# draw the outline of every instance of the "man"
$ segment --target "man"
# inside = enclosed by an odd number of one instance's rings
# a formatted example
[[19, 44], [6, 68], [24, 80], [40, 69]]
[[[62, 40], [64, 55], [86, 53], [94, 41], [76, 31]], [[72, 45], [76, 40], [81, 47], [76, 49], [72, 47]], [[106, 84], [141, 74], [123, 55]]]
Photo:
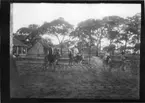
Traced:
[[121, 54], [121, 58], [122, 66], [121, 67], [124, 72], [125, 60], [126, 60], [125, 53], [123, 51]]
[[109, 71], [110, 71], [112, 66], [109, 64], [111, 63], [111, 59], [110, 54], [106, 52], [104, 58], [104, 62], [106, 66], [109, 66]]
[[72, 65], [73, 59], [73, 53], [71, 49], [69, 49], [68, 58], [69, 56], [69, 65]]
[[108, 53], [106, 53], [106, 60], [107, 64], [109, 64], [111, 60], [110, 54]]
[[60, 50], [56, 48], [56, 52], [55, 50], [56, 54], [55, 53], [56, 57], [56, 63], [58, 66], [58, 62], [61, 55], [60, 54]]
[[76, 55], [76, 62], [82, 64], [83, 56], [81, 53], [78, 53], [77, 57]]
[[96, 55], [98, 58], [98, 50], [96, 50]]
[[78, 56], [77, 55], [79, 52], [77, 47], [75, 45], [74, 50], [74, 56]]

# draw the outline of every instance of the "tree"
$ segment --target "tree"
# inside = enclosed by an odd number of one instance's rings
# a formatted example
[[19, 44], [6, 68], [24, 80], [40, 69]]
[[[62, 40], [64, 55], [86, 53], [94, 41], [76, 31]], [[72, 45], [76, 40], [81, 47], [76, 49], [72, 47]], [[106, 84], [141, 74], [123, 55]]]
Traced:
[[[138, 13], [136, 14], [132, 17], [128, 17], [127, 19], [128, 21], [126, 25], [128, 26], [126, 27], [125, 31], [130, 33], [131, 37], [130, 35], [130, 39], [129, 44], [134, 45], [135, 48], [137, 44], [138, 45], [140, 44], [140, 38], [141, 24], [141, 15], [142, 14]], [[136, 48], [135, 50], [134, 48], [134, 52], [136, 52]], [[138, 52], [139, 50], [140, 49], [137, 50]], [[136, 47], [138, 48], [139, 46]]]
[[114, 28], [119, 25], [122, 24], [123, 24], [127, 21], [123, 18], [118, 16], [107, 16], [103, 18], [103, 21], [107, 24], [105, 26], [107, 27]]
[[140, 50], [140, 43], [137, 43], [134, 47], [134, 52], [139, 52]]
[[29, 35], [32, 31], [32, 29], [28, 27], [23, 27], [19, 29], [15, 32], [19, 35]]
[[120, 41], [122, 40], [116, 39], [115, 38], [114, 44], [116, 44], [116, 49], [118, 50], [119, 49], [119, 45], [120, 45], [124, 44]]
[[118, 16], [106, 16], [108, 17], [104, 17], [103, 20], [105, 23], [105, 28], [107, 28], [107, 34], [109, 34], [105, 36], [110, 40], [110, 46], [112, 43], [116, 43], [118, 49], [120, 47], [117, 45], [122, 44], [122, 41], [125, 41], [125, 48], [127, 45], [127, 43], [129, 39], [128, 38], [129, 34], [128, 36], [128, 32], [125, 31], [126, 26], [126, 22], [129, 20], [120, 17]]
[[122, 34], [120, 40], [124, 40], [125, 41], [124, 48], [124, 52], [126, 52], [127, 44], [131, 35], [127, 32], [123, 33]]
[[35, 24], [31, 24], [27, 27], [23, 27], [17, 30], [16, 34], [20, 36], [21, 35], [22, 36], [26, 36], [24, 42], [24, 43], [28, 45], [33, 46], [34, 43], [35, 45], [35, 41], [36, 42], [40, 39], [39, 35], [42, 33], [40, 33], [38, 27], [39, 29], [39, 25]]
[[[89, 61], [90, 63], [91, 51], [91, 47], [94, 43], [95, 38], [92, 37], [95, 36], [97, 32], [98, 29], [102, 27], [102, 21], [97, 19], [98, 20], [93, 19], [89, 19], [84, 21], [83, 21], [78, 24], [76, 31], [77, 32], [76, 35], [82, 40], [86, 41], [86, 44], [88, 44], [89, 50]], [[80, 35], [82, 36], [79, 36]]]
[[19, 40], [25, 44], [27, 43], [26, 40], [27, 35], [18, 35], [17, 33], [13, 33], [13, 37]]
[[82, 32], [82, 28], [81, 30], [78, 26], [74, 31], [71, 32], [69, 36], [73, 39], [71, 40], [75, 39], [77, 40], [75, 40], [77, 45], [78, 45], [79, 49], [79, 51], [82, 51], [85, 45], [88, 41], [87, 39], [87, 35], [85, 35], [83, 31]]
[[121, 41], [125, 41], [124, 48], [124, 52], [126, 52], [127, 46], [127, 44], [130, 44], [135, 46], [137, 43], [140, 43], [140, 30], [141, 24], [140, 26], [141, 20], [140, 22], [141, 19], [140, 14], [136, 14], [136, 15], [132, 17], [128, 17], [125, 21], [127, 21], [123, 24], [121, 30], [122, 28], [122, 33], [119, 34], [121, 34], [119, 40]]
[[48, 48], [54, 44], [52, 42], [51, 39], [47, 38], [48, 39], [43, 39], [43, 37], [40, 41], [41, 45], [42, 44], [45, 56], [46, 54], [47, 56]]
[[121, 46], [120, 48], [120, 52], [124, 52], [125, 48], [125, 46]]
[[103, 50], [109, 52], [113, 55], [114, 55], [114, 53], [116, 46], [114, 44], [110, 44], [112, 45], [106, 46], [104, 47]]
[[77, 41], [65, 40], [63, 44], [64, 45], [68, 48], [69, 48], [75, 44], [76, 42]]
[[114, 39], [117, 37], [118, 33], [118, 31], [114, 31], [110, 30], [109, 32], [108, 30], [108, 38], [110, 41], [110, 46], [112, 44]]
[[141, 15], [142, 14], [138, 13], [132, 17], [128, 17], [128, 22], [127, 26], [128, 26], [126, 29], [126, 31], [128, 31], [132, 33], [133, 33], [133, 34], [137, 40], [136, 44], [137, 43], [140, 43], [140, 38], [141, 24]]
[[108, 52], [112, 53], [110, 54], [113, 55], [114, 55], [114, 53], [116, 46], [114, 44], [110, 44], [112, 45], [109, 45]]
[[[66, 36], [70, 34], [69, 33], [73, 30], [73, 25], [70, 24], [62, 18], [61, 17], [57, 19], [52, 21], [49, 23], [44, 23], [41, 27], [41, 32], [46, 33], [49, 35], [51, 35], [57, 38], [58, 41], [60, 45], [61, 53], [62, 55], [62, 45], [64, 41]], [[63, 38], [60, 38], [61, 37]]]

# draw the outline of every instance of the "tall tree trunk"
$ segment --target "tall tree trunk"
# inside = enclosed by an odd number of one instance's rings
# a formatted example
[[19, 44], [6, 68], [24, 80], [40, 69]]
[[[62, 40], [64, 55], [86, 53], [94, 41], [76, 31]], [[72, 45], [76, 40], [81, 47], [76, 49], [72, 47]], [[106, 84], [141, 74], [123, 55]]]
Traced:
[[[98, 41], [97, 46], [96, 45], [97, 49], [96, 47], [98, 54], [100, 49], [101, 51], [101, 44], [102, 34]], [[100, 44], [100, 48], [99, 50], [99, 46]]]
[[62, 48], [63, 50], [62, 44], [66, 35], [63, 35], [63, 37], [61, 41], [60, 40], [61, 46], [61, 56], [62, 54]]
[[[112, 57], [112, 51], [113, 50], [109, 51], [109, 52]], [[109, 47], [112, 43], [112, 40], [110, 40], [110, 42]]]
[[60, 50], [62, 56], [62, 43], [60, 43]]
[[91, 45], [89, 45], [89, 63], [90, 65], [91, 55]]
[[89, 40], [90, 38], [89, 43], [89, 64], [90, 64], [91, 52], [91, 42], [92, 40], [90, 34], [89, 36]]
[[124, 53], [126, 53], [127, 44], [127, 40], [126, 39], [125, 44]]
[[61, 53], [62, 56], [62, 43], [59, 38], [57, 34], [55, 35], [59, 42]]
[[60, 52], [62, 56], [62, 43], [60, 43]]
[[110, 40], [110, 44], [109, 45], [113, 44], [112, 43], [112, 40]]
[[137, 42], [138, 43], [140, 43], [140, 35], [136, 36], [138, 37]]

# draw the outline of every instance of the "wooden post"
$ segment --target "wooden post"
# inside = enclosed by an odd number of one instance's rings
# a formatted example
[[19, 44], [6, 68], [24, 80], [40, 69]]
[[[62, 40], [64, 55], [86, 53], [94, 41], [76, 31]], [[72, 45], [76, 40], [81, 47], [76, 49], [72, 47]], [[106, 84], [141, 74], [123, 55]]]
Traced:
[[18, 54], [19, 49], [18, 45], [16, 48], [17, 48], [16, 54], [18, 55], [19, 53]]
[[27, 54], [27, 47], [26, 50], [25, 48], [26, 52], [25, 53]]
[[23, 54], [23, 47], [21, 47], [21, 54]]
[[20, 54], [22, 54], [22, 47], [20, 47]]

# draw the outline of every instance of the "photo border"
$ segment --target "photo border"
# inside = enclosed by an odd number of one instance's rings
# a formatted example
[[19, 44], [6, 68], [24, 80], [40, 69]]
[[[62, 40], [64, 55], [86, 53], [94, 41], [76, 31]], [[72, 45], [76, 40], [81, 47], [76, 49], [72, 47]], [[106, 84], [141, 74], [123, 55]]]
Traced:
[[[0, 20], [1, 20], [2, 27], [1, 34], [2, 32], [1, 45], [1, 66], [2, 64], [1, 71], [2, 71], [1, 75], [2, 75], [1, 97], [2, 102], [23, 102], [141, 102], [145, 101], [145, 88], [144, 90], [145, 84], [145, 69], [143, 68], [145, 64], [145, 43], [145, 35], [142, 34], [145, 34], [144, 23], [144, 1], [140, 0], [132, 0], [124, 1], [126, 0], [119, 1], [115, 0], [102, 0], [98, 1], [92, 0], [91, 1], [87, 0], [88, 1], [81, 0], [77, 0], [73, 1], [69, 0], [48, 0], [50, 1], [42, 0], [12, 0], [10, 1], [2, 1], [1, 5], [2, 17]], [[10, 32], [10, 4], [13, 3], [122, 3], [127, 4], [131, 3], [135, 4], [137, 3], [141, 4], [141, 16], [142, 14], [141, 21], [141, 39], [140, 58], [140, 99], [138, 100], [125, 100], [112, 99], [114, 100], [108, 99], [110, 100], [106, 99], [47, 99], [33, 98], [29, 99], [29, 98], [24, 99], [20, 98], [11, 99], [10, 96], [10, 68], [9, 58], [10, 60], [10, 50], [9, 46], [10, 40], [9, 42]]]

